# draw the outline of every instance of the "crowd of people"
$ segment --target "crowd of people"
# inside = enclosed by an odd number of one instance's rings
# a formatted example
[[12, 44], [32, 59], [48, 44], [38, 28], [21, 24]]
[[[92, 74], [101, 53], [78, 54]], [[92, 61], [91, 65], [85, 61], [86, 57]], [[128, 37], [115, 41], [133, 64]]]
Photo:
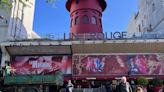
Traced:
[[[100, 88], [101, 87], [105, 89], [105, 91], [102, 89], [100, 90], [103, 92], [154, 92], [153, 90], [147, 87], [144, 87], [140, 85], [137, 85], [133, 82], [135, 81], [128, 82], [126, 77], [121, 77], [121, 80], [120, 80], [113, 84], [112, 81], [107, 81], [105, 84], [101, 84]], [[66, 86], [66, 90], [67, 88], [66, 92], [75, 92], [74, 89], [76, 89], [76, 84], [72, 83], [71, 80], [69, 80]], [[91, 82], [91, 86], [88, 87], [92, 89], [96, 88], [97, 87], [93, 85], [95, 84]], [[164, 92], [164, 86], [161, 87], [163, 88], [159, 91], [154, 91], [157, 92]], [[86, 91], [89, 92], [94, 92], [93, 90], [91, 91]], [[84, 87], [80, 88], [80, 89], [84, 89], [82, 88]]]

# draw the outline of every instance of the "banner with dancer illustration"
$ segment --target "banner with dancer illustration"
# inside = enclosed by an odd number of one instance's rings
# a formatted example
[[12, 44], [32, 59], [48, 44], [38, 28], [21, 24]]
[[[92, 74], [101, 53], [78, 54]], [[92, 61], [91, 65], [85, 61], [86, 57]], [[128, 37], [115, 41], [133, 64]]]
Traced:
[[164, 75], [164, 54], [146, 54], [128, 55], [115, 55], [111, 54], [109, 55], [74, 55], [73, 58], [73, 75], [85, 75], [83, 76], [94, 75], [115, 75], [128, 74], [135, 75], [139, 74], [144, 75]]
[[34, 74], [34, 75], [39, 74], [54, 74], [55, 72], [60, 70], [64, 74], [71, 74], [71, 68], [72, 60], [71, 56], [64, 55], [66, 56], [20, 56], [12, 57], [11, 63], [10, 67], [11, 65], [11, 74], [25, 75], [29, 75]]

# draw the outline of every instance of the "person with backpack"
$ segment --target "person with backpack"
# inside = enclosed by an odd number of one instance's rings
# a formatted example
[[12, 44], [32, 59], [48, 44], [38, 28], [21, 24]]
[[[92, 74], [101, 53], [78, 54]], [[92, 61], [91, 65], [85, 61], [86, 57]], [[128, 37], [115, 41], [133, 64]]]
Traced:
[[122, 77], [121, 80], [121, 81], [118, 87], [120, 88], [118, 88], [119, 90], [117, 91], [122, 92], [132, 92], [132, 89], [129, 83], [129, 81], [128, 83], [126, 77]]
[[72, 92], [72, 91], [74, 87], [74, 86], [71, 81], [72, 80], [69, 80], [67, 85], [66, 92]]

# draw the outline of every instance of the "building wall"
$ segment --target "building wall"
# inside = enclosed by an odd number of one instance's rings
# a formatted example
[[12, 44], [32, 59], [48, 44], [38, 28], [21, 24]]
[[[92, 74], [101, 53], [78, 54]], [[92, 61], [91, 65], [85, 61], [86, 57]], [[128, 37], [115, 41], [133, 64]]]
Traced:
[[8, 36], [9, 34], [10, 39], [16, 38], [17, 39], [23, 38], [24, 39], [31, 38], [32, 27], [33, 25], [34, 10], [35, 4], [35, 0], [24, 1], [24, 3], [20, 2], [19, 1], [19, 0], [16, 1], [18, 2], [14, 3], [13, 3], [12, 14], [10, 20], [10, 25], [8, 31], [9, 31]]
[[[0, 47], [0, 65], [1, 63], [2, 55], [2, 51]], [[1, 67], [0, 69], [1, 71]]]
[[4, 9], [8, 6], [0, 5], [0, 15], [2, 18], [0, 20], [0, 41], [4, 41], [6, 38], [7, 33], [8, 29], [9, 20], [10, 16], [10, 11], [11, 13], [10, 9]]
[[[127, 28], [127, 32], [134, 32], [132, 33], [137, 32], [164, 32], [164, 15], [163, 17], [164, 13], [164, 0], [139, 0], [139, 11], [137, 16], [136, 17], [131, 19], [129, 24]], [[131, 31], [131, 27], [134, 27], [132, 28], [136, 30], [135, 31]]]
[[5, 47], [1, 46], [1, 53], [2, 51], [1, 58], [1, 67], [4, 67], [6, 62], [9, 61], [10, 61], [10, 56]]
[[[32, 29], [33, 25], [34, 12], [35, 4], [35, 0], [30, 0], [26, 1], [24, 0], [21, 2], [20, 0], [16, 0], [16, 2], [12, 2], [12, 7], [8, 12], [2, 13], [6, 15], [2, 15], [8, 20], [8, 24], [4, 27], [0, 27], [0, 29], [1, 29], [5, 30], [2, 32], [1, 30], [2, 35], [3, 34], [5, 35], [3, 36], [0, 35], [1, 38], [4, 38], [0, 41], [8, 40], [23, 39], [29, 39], [33, 37], [35, 38], [39, 36], [37, 34], [35, 37], [31, 35], [34, 33]], [[2, 11], [6, 11], [6, 8], [4, 8], [0, 10], [0, 12]], [[0, 24], [2, 24], [1, 21]]]
[[132, 33], [137, 33], [138, 30], [136, 28], [136, 22], [134, 21], [135, 19], [135, 15], [133, 16], [132, 17], [128, 25], [127, 32], [129, 37], [130, 35], [130, 37], [134, 34]]

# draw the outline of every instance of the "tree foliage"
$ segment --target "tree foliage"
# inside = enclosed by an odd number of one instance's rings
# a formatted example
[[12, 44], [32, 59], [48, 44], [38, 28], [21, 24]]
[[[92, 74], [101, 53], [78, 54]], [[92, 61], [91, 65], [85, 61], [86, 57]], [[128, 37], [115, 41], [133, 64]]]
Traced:
[[147, 79], [144, 77], [139, 77], [137, 80], [137, 84], [143, 86], [147, 86], [148, 82], [149, 83], [148, 79]]
[[12, 5], [10, 1], [8, 0], [0, 0], [0, 5], [5, 5], [9, 7], [10, 9], [12, 6]]
[[162, 80], [158, 78], [156, 78], [151, 81], [153, 86], [162, 86]]

